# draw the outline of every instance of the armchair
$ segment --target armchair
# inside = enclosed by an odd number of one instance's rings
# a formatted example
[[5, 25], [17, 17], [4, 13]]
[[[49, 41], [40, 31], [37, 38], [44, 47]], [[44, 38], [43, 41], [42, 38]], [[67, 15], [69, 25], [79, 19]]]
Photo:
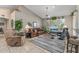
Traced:
[[21, 46], [22, 44], [21, 40], [21, 36], [17, 36], [13, 34], [15, 33], [10, 29], [7, 29], [5, 32], [5, 36], [7, 44], [10, 46]]

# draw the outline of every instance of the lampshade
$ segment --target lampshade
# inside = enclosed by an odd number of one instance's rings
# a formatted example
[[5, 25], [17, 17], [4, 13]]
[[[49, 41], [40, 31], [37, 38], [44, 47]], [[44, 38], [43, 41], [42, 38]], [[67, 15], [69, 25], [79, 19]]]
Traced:
[[26, 29], [33, 28], [31, 26], [27, 25], [25, 27]]
[[65, 24], [64, 27], [64, 28], [68, 28]]

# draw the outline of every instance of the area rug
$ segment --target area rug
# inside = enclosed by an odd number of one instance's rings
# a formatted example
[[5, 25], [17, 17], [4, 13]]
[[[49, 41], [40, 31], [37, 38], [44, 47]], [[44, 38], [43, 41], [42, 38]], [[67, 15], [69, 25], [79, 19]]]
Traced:
[[41, 35], [37, 37], [31, 39], [31, 42], [40, 47], [52, 53], [63, 53], [64, 51], [64, 40], [60, 40], [55, 37], [54, 39], [51, 39], [52, 36], [48, 34], [45, 34]]

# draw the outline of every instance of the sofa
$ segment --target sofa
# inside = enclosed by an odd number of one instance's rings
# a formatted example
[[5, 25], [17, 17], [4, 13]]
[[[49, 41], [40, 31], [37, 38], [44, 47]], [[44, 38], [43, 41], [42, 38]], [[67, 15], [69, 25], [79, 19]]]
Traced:
[[44, 31], [40, 28], [29, 28], [27, 33], [26, 31], [26, 37], [30, 37], [29, 38], [38, 36], [44, 33]]

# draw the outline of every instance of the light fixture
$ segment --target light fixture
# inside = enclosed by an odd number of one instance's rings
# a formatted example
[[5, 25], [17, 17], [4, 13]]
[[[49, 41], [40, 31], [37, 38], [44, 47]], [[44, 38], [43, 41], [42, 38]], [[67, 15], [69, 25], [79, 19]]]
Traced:
[[64, 28], [68, 28], [67, 25], [64, 25]]
[[31, 26], [27, 25], [25, 27], [26, 29], [33, 28]]
[[50, 18], [49, 14], [48, 17], [49, 18]]
[[46, 13], [45, 17], [46, 15], [46, 20], [49, 20], [50, 18], [50, 16], [48, 14], [48, 7], [46, 7]]

